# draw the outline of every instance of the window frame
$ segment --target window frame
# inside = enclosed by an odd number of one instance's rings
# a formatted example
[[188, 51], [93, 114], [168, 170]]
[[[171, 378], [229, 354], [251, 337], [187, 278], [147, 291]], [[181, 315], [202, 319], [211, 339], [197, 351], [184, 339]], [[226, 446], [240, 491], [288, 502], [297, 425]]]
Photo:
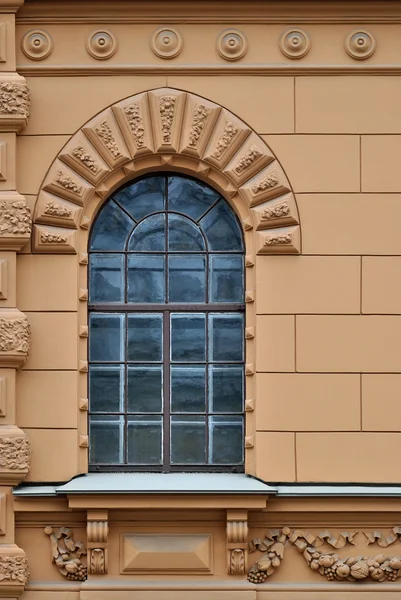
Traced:
[[[242, 255], [243, 302], [209, 302], [208, 261], [205, 270], [206, 275], [205, 286], [207, 300], [202, 303], [169, 302], [167, 296], [164, 303], [108, 303], [88, 302], [88, 316], [96, 314], [125, 315], [126, 321], [129, 314], [140, 314], [153, 313], [162, 314], [163, 340], [163, 358], [161, 363], [163, 376], [162, 439], [162, 464], [99, 464], [89, 463], [88, 472], [155, 472], [159, 473], [180, 472], [218, 472], [245, 473], [245, 451], [244, 444], [246, 423], [245, 400], [246, 375], [245, 371], [246, 351], [245, 256], [245, 238], [238, 218], [232, 207], [222, 195], [208, 184], [184, 173], [160, 171], [146, 174], [123, 185], [110, 195], [99, 211], [93, 225], [107, 203], [112, 200], [115, 194], [140, 181], [152, 177], [164, 177], [167, 185], [169, 176], [177, 176], [188, 179], [208, 187], [220, 197], [198, 218], [199, 222], [221, 199], [227, 204], [236, 220], [241, 233], [242, 251], [210, 250], [207, 243], [203, 251], [192, 251], [170, 252], [167, 246], [164, 251], [139, 252], [144, 255], [162, 255], [166, 257], [165, 267], [167, 279], [167, 256], [189, 254], [209, 256], [214, 255]], [[200, 364], [205, 365], [206, 381], [205, 397], [206, 401], [205, 412], [174, 413], [178, 416], [203, 416], [205, 420], [205, 456], [207, 460], [209, 441], [209, 417], [214, 416], [222, 417], [241, 416], [243, 420], [242, 451], [242, 462], [237, 464], [171, 464], [171, 441], [170, 418], [172, 416], [170, 390], [170, 368], [173, 363], [170, 354], [170, 330], [171, 316], [176, 313], [204, 314], [206, 327], [205, 336], [206, 348], [209, 344], [208, 323], [210, 314], [243, 314], [242, 337], [243, 357], [241, 361], [221, 362], [222, 365], [241, 365], [243, 371], [242, 382], [242, 412], [211, 413], [208, 398], [208, 369], [210, 364], [220, 364], [205, 358]], [[88, 409], [88, 432], [90, 416], [115, 416], [124, 418], [124, 460], [127, 456], [127, 433], [129, 417], [140, 416], [154, 416], [156, 413], [129, 413], [127, 409], [127, 400], [124, 401], [125, 411], [116, 413], [92, 412]], [[128, 256], [137, 252], [128, 250], [128, 240], [124, 250], [90, 250], [91, 234], [88, 238], [88, 255], [95, 254], [118, 254]], [[131, 238], [133, 231], [138, 224], [150, 216], [162, 212], [166, 214], [179, 214], [195, 223], [189, 216], [167, 207], [162, 211], [154, 211], [137, 222], [127, 239]], [[145, 365], [146, 361], [136, 362], [128, 361], [126, 353], [125, 359], [117, 364], [123, 365], [126, 370], [130, 364]], [[128, 261], [124, 266], [125, 298], [127, 300], [128, 278]], [[128, 377], [124, 375], [124, 398], [127, 399], [127, 383]], [[87, 269], [88, 289], [90, 289], [90, 268]], [[205, 235], [198, 223], [196, 223], [204, 238]], [[125, 350], [127, 350], [127, 335], [125, 335]], [[89, 376], [88, 378], [88, 398], [89, 396]], [[188, 364], [197, 364], [192, 361]]]

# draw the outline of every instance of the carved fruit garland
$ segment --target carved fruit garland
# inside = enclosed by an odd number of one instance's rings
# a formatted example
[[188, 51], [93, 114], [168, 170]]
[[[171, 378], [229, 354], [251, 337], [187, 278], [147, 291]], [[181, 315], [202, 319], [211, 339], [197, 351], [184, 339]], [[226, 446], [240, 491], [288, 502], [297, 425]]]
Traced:
[[48, 535], [50, 539], [52, 555], [52, 560], [58, 568], [60, 573], [69, 580], [76, 581], [85, 581], [87, 578], [87, 566], [82, 562], [81, 557], [85, 556], [87, 552], [82, 542], [74, 542], [71, 530], [65, 527], [60, 528], [55, 534], [51, 526], [47, 526], [43, 531]]
[[[354, 537], [357, 533], [342, 532], [337, 538], [332, 536], [328, 531], [323, 532], [316, 536], [308, 532], [298, 531], [292, 532], [287, 526], [280, 530], [269, 531], [264, 540], [256, 539], [252, 540], [249, 545], [249, 553], [259, 550], [266, 551], [251, 568], [248, 573], [248, 580], [253, 583], [262, 583], [279, 568], [284, 557], [284, 549], [287, 541], [295, 546], [303, 555], [310, 569], [325, 577], [330, 581], [334, 580], [355, 582], [366, 579], [380, 582], [387, 581], [394, 581], [401, 576], [401, 556], [389, 557], [380, 554], [372, 557], [366, 556], [349, 557], [341, 558], [338, 554], [318, 551], [317, 546], [326, 543], [337, 549], [344, 547], [347, 543], [355, 545]], [[369, 545], [377, 539], [383, 540], [383, 545], [393, 543], [401, 532], [401, 528], [396, 527], [393, 531], [395, 535], [385, 539], [378, 531], [371, 534], [365, 533]]]

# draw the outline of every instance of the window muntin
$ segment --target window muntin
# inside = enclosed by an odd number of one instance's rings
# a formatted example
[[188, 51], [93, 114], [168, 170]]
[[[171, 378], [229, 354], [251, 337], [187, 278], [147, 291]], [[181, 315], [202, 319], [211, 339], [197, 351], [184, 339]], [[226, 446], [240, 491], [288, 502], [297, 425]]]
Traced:
[[149, 470], [243, 470], [244, 400], [244, 258], [242, 234], [236, 217], [226, 201], [215, 191], [202, 183], [184, 176], [172, 175], [158, 175], [144, 178], [117, 191], [101, 210], [92, 229], [89, 250], [89, 397], [90, 469]]

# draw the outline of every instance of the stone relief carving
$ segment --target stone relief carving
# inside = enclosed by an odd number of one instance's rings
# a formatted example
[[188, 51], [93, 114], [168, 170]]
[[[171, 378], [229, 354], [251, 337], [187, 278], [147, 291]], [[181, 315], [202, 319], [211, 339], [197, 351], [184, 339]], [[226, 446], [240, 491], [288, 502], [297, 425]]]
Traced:
[[[355, 582], [366, 579], [380, 582], [387, 581], [394, 581], [401, 576], [401, 556], [388, 557], [381, 554], [374, 556], [353, 556], [341, 557], [336, 553], [319, 551], [318, 547], [325, 543], [336, 549], [342, 548], [348, 544], [356, 545], [354, 538], [360, 532], [343, 532], [336, 537], [331, 535], [329, 531], [324, 531], [317, 535], [298, 530], [292, 531], [288, 526], [282, 529], [269, 531], [264, 540], [254, 539], [249, 544], [249, 552], [251, 553], [257, 550], [265, 552], [249, 571], [248, 580], [254, 583], [262, 583], [279, 568], [284, 557], [284, 550], [287, 542], [295, 546], [303, 556], [309, 568], [330, 580]], [[368, 544], [374, 543], [378, 540], [389, 545], [395, 542], [401, 531], [398, 527], [393, 530], [393, 534], [386, 538], [379, 532], [363, 532], [368, 539]]]
[[104, 549], [96, 548], [91, 550], [90, 557], [90, 573], [95, 574], [105, 574], [106, 570], [105, 569], [105, 553]]
[[31, 234], [31, 215], [27, 204], [25, 200], [17, 200], [10, 202], [0, 200], [0, 235], [5, 235], [12, 234], [16, 235], [21, 234]]
[[99, 167], [96, 161], [90, 154], [85, 152], [84, 148], [80, 145], [77, 145], [72, 151], [73, 156], [79, 160], [91, 171], [95, 174], [99, 172]]
[[249, 150], [239, 161], [234, 169], [235, 172], [239, 175], [248, 169], [262, 154], [261, 150], [255, 146], [251, 146]]
[[57, 183], [63, 187], [67, 190], [71, 191], [81, 197], [83, 191], [83, 187], [76, 181], [71, 177], [67, 174], [66, 174], [61, 170], [57, 170]]
[[87, 41], [86, 47], [89, 54], [93, 57], [99, 60], [104, 60], [109, 58], [114, 55], [117, 49], [117, 41], [114, 35], [111, 31], [105, 30], [99, 30], [91, 33]]
[[104, 120], [95, 127], [95, 131], [97, 135], [101, 140], [110, 153], [115, 159], [121, 156], [121, 153], [118, 147], [112, 132], [112, 130], [107, 120]]
[[216, 148], [212, 155], [215, 159], [220, 159], [226, 151], [229, 146], [236, 135], [240, 129], [234, 123], [230, 121], [226, 121], [226, 123], [221, 136], [216, 144]]
[[261, 215], [261, 221], [268, 221], [272, 219], [287, 216], [290, 212], [290, 205], [286, 202], [282, 202], [284, 203], [277, 204], [273, 207], [268, 207], [264, 209]]
[[268, 174], [268, 175], [258, 182], [252, 185], [252, 191], [255, 195], [258, 193], [274, 187], [280, 182], [277, 175], [274, 171]]
[[190, 132], [189, 137], [189, 146], [192, 148], [197, 148], [198, 143], [203, 130], [205, 126], [211, 112], [211, 109], [202, 104], [196, 104], [194, 108], [193, 113]]
[[0, 584], [7, 581], [16, 582], [25, 585], [30, 576], [27, 559], [25, 556], [14, 556], [0, 555]]
[[231, 575], [244, 575], [246, 571], [247, 565], [248, 543], [247, 544], [248, 532], [247, 512], [242, 513], [242, 520], [239, 520], [240, 516], [239, 514], [232, 515], [228, 510], [227, 517], [227, 525], [226, 529], [227, 537], [228, 567], [228, 573]]
[[87, 566], [83, 563], [82, 559], [87, 553], [83, 543], [81, 542], [74, 542], [71, 530], [66, 527], [62, 527], [56, 532], [53, 531], [52, 527], [48, 526], [43, 530], [49, 537], [51, 546], [52, 560], [58, 568], [60, 573], [69, 580], [74, 581], [85, 581], [87, 578]]
[[309, 52], [311, 45], [310, 38], [306, 32], [300, 29], [292, 29], [283, 33], [280, 39], [280, 48], [283, 54], [289, 58], [298, 59], [304, 56]]
[[22, 82], [0, 81], [0, 115], [20, 115], [28, 120], [29, 117], [30, 101], [28, 88], [26, 84]]
[[270, 235], [266, 236], [263, 246], [281, 245], [290, 244], [292, 243], [292, 237], [290, 233], [286, 233], [288, 234], [284, 234]]
[[33, 60], [42, 60], [48, 57], [51, 53], [53, 49], [53, 41], [49, 33], [43, 30], [37, 30], [33, 31], [28, 31], [24, 36], [21, 43], [22, 50], [27, 57]]
[[72, 213], [72, 209], [58, 204], [52, 200], [48, 200], [45, 205], [44, 214], [52, 216], [65, 217], [71, 217]]
[[30, 329], [28, 321], [24, 319], [0, 318], [0, 351], [5, 352], [20, 352], [27, 355], [29, 351], [30, 343]]
[[345, 39], [345, 48], [347, 53], [353, 58], [359, 60], [363, 60], [371, 56], [376, 51], [376, 41], [372, 33], [365, 30], [352, 31]]
[[161, 121], [162, 134], [163, 144], [171, 144], [172, 138], [172, 128], [174, 116], [174, 110], [175, 106], [176, 98], [175, 96], [162, 96], [159, 102], [159, 106]]
[[0, 470], [29, 471], [30, 451], [29, 441], [24, 437], [0, 437]]
[[217, 37], [217, 50], [221, 57], [227, 60], [235, 61], [244, 56], [248, 48], [247, 40], [243, 32], [234, 29], [224, 31]]
[[67, 243], [67, 237], [66, 235], [58, 234], [52, 234], [54, 233], [43, 231], [40, 235], [40, 239], [41, 243], [60, 243], [58, 244], [64, 243], [62, 244]]
[[[87, 543], [89, 558], [89, 572], [93, 574], [107, 574], [107, 558], [108, 536], [109, 529], [107, 512], [103, 513], [104, 520], [91, 520], [91, 515], [88, 510], [87, 535]], [[98, 513], [97, 518], [100, 516]]]
[[169, 59], [175, 57], [181, 52], [183, 45], [183, 40], [180, 32], [176, 29], [163, 27], [154, 32], [151, 38], [151, 48], [155, 55], [165, 59]]
[[124, 112], [126, 116], [129, 126], [130, 130], [138, 148], [144, 147], [145, 143], [144, 135], [145, 131], [139, 105], [138, 103], [134, 103], [124, 107]]

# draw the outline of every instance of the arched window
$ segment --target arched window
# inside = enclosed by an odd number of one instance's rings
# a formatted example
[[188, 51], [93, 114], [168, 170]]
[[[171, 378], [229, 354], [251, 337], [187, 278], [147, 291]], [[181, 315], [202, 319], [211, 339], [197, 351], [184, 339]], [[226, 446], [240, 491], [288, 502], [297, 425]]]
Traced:
[[190, 471], [217, 470], [243, 471], [244, 386], [244, 258], [242, 234], [237, 218], [228, 203], [214, 190], [187, 176], [159, 174], [140, 179], [115, 192], [98, 214], [91, 233], [89, 248], [89, 392], [90, 470]]

